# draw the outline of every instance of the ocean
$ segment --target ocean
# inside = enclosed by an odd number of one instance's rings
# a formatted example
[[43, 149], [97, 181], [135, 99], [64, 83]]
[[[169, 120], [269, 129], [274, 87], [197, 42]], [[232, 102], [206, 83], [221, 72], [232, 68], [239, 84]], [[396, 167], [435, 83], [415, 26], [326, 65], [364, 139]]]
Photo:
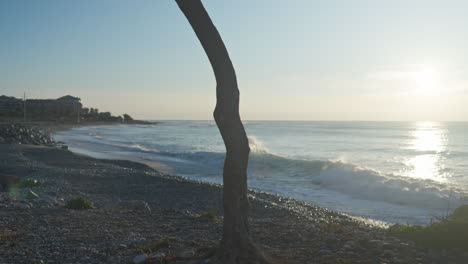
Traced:
[[[251, 149], [248, 173], [249, 187], [290, 197], [351, 215], [391, 223], [426, 224], [445, 215], [455, 208], [468, 202], [468, 122], [331, 122], [309, 121], [244, 121]], [[65, 142], [72, 151], [99, 158], [126, 159], [145, 163], [163, 172], [208, 182], [222, 183], [222, 171], [225, 147], [214, 121], [162, 121], [156, 125], [129, 125], [81, 127], [55, 133], [55, 140]]]

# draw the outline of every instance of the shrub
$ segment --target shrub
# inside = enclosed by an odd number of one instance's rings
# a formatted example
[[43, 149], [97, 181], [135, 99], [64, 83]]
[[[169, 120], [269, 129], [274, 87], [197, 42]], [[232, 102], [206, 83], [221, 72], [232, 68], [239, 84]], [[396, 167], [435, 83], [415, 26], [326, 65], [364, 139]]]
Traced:
[[158, 250], [158, 249], [167, 248], [172, 248], [175, 246], [175, 242], [171, 239], [169, 237], [165, 236], [166, 237], [163, 237], [158, 241], [157, 242], [151, 241], [141, 245], [137, 248], [143, 253], [146, 254], [150, 254]]
[[459, 219], [463, 219], [468, 220], [468, 205], [463, 205], [454, 210], [456, 211], [454, 211], [449, 217], [450, 218]]
[[33, 179], [29, 178], [23, 178], [25, 179], [20, 179], [18, 183], [15, 186], [15, 187], [20, 188], [29, 188], [37, 186], [41, 184], [38, 180]]
[[200, 217], [204, 217], [213, 222], [218, 222], [220, 220], [220, 216], [219, 218], [217, 210], [215, 207], [213, 207], [208, 210], [208, 211], [200, 213]]
[[468, 205], [463, 205], [455, 210], [453, 214], [450, 215], [438, 222], [433, 223], [427, 226], [413, 225], [395, 225], [389, 228], [388, 232], [397, 236], [414, 241], [428, 248], [451, 249], [455, 248], [462, 249], [468, 249]]
[[66, 205], [65, 203], [65, 208], [77, 210], [93, 209], [95, 207], [92, 203], [81, 197], [80, 197], [67, 201]]
[[156, 248], [158, 249], [163, 248], [170, 248], [174, 246], [175, 246], [175, 242], [171, 239], [169, 237], [165, 236], [166, 237], [162, 237], [156, 244]]

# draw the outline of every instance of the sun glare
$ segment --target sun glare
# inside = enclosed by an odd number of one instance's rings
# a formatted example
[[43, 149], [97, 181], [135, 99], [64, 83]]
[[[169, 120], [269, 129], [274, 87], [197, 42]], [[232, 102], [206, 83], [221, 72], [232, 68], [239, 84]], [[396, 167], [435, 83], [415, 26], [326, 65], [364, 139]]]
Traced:
[[424, 88], [432, 88], [437, 86], [440, 80], [440, 73], [436, 70], [433, 68], [426, 67], [413, 72], [412, 74], [412, 78], [413, 80], [419, 87]]
[[403, 172], [403, 174], [410, 177], [437, 180], [444, 180], [443, 165], [441, 165], [441, 161], [442, 157], [440, 153], [446, 150], [447, 142], [446, 131], [440, 129], [438, 123], [428, 122], [423, 122], [416, 124], [416, 128], [410, 134], [411, 139], [408, 146], [411, 149], [421, 153], [410, 158], [405, 163], [411, 168]]

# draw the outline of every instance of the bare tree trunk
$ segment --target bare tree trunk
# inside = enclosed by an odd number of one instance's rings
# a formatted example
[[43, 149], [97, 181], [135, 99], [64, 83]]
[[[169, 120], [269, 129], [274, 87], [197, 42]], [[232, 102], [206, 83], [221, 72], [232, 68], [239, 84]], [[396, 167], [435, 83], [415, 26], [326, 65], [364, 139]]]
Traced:
[[266, 263], [263, 256], [252, 243], [249, 231], [248, 216], [249, 204], [247, 194], [247, 173], [248, 159], [250, 151], [248, 141], [239, 113], [239, 93], [235, 71], [225, 46], [217, 30], [203, 6], [200, 0], [175, 0], [191, 25], [206, 53], [213, 68], [217, 84], [216, 90], [217, 98], [216, 107], [214, 111], [214, 118], [222, 136], [226, 149], [226, 156], [223, 174], [224, 189], [223, 194], [224, 217], [223, 236], [219, 252], [219, 257], [223, 263]]

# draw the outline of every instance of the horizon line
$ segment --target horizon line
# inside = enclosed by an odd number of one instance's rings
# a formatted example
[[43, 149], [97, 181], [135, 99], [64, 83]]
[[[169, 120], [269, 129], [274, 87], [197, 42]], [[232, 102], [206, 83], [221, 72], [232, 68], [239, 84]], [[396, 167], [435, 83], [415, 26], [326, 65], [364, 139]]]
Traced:
[[[468, 122], [468, 120], [317, 120], [295, 119], [244, 119], [241, 121], [245, 122], [254, 121], [274, 121], [289, 122], [287, 121], [294, 122], [460, 122], [458, 123]], [[142, 119], [138, 118], [139, 120], [150, 121], [213, 121], [214, 123], [214, 119]]]

